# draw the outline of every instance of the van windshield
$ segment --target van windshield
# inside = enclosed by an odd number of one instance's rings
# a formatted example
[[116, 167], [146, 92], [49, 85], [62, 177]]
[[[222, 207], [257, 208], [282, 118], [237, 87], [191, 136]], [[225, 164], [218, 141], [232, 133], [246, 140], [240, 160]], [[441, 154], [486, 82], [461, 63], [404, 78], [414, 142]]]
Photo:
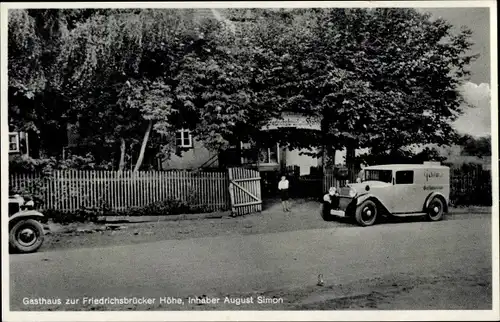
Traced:
[[365, 170], [363, 181], [380, 181], [388, 183], [392, 183], [392, 171], [390, 170]]

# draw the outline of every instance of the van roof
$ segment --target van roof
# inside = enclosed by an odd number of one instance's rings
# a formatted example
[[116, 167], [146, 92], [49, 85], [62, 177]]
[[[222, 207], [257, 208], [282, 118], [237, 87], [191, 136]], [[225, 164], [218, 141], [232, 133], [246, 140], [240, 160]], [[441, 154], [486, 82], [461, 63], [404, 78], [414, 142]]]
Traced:
[[396, 170], [401, 169], [405, 170], [412, 169], [449, 169], [449, 167], [437, 164], [387, 164], [385, 165], [378, 165], [365, 167], [363, 170]]

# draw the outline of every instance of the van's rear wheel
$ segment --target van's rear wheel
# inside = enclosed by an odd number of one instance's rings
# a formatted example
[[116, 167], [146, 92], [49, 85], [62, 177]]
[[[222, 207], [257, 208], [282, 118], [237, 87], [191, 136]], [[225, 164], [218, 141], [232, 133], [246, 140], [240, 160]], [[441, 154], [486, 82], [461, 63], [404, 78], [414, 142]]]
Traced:
[[444, 215], [444, 205], [441, 199], [436, 197], [431, 200], [427, 209], [427, 218], [432, 221], [439, 221], [443, 219]]
[[370, 200], [365, 200], [361, 205], [356, 208], [355, 217], [356, 220], [359, 225], [364, 226], [370, 226], [374, 224], [376, 222], [378, 213], [376, 204], [374, 202]]

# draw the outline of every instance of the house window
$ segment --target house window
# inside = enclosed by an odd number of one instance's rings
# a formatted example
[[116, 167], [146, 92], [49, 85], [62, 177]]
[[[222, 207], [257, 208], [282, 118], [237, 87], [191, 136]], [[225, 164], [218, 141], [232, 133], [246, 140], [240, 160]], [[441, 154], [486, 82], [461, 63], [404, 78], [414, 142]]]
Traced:
[[242, 163], [245, 164], [279, 164], [279, 145], [277, 144], [271, 147], [262, 147], [258, 149], [252, 148], [249, 143], [241, 143], [242, 155]]
[[414, 172], [412, 171], [399, 171], [397, 172], [396, 173], [396, 184], [412, 184], [414, 180]]
[[241, 160], [242, 164], [256, 164], [257, 162], [257, 152], [255, 148], [249, 143], [247, 143], [241, 142]]
[[259, 163], [262, 164], [277, 164], [278, 162], [278, 145], [268, 148], [260, 148], [259, 151]]
[[9, 153], [15, 153], [20, 152], [19, 143], [19, 133], [17, 132], [9, 132]]
[[185, 148], [189, 148], [193, 147], [193, 143], [192, 136], [189, 130], [182, 129], [176, 132], [176, 142], [177, 146]]

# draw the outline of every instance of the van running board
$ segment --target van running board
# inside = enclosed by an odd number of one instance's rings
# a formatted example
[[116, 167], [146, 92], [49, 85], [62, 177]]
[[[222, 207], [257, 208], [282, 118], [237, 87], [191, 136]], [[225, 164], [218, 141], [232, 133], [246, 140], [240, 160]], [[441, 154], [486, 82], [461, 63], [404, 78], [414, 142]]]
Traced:
[[424, 212], [419, 212], [417, 213], [394, 213], [391, 215], [398, 217], [407, 217], [424, 216], [428, 214]]

